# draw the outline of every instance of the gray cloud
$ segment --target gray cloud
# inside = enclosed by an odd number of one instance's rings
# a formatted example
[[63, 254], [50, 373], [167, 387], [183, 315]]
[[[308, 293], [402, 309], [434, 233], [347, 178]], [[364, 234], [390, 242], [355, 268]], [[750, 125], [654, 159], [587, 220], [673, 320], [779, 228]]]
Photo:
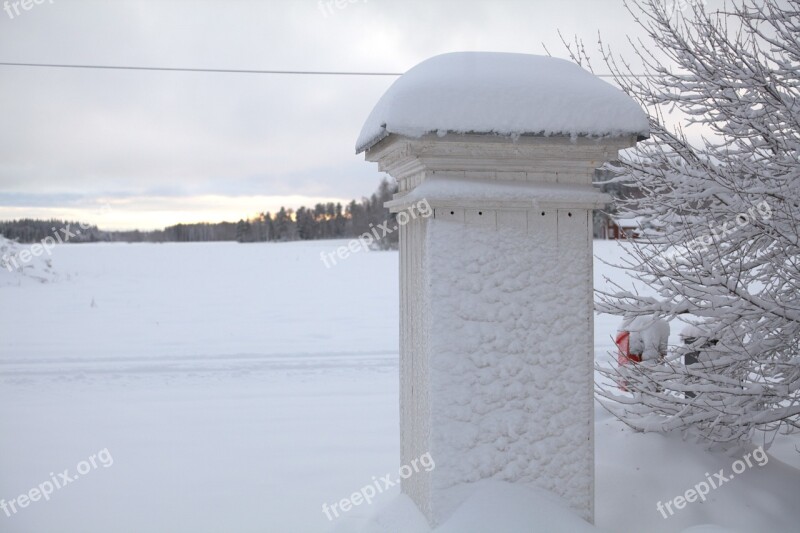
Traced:
[[[150, 196], [175, 197], [203, 195], [291, 195], [344, 198], [370, 195], [380, 178], [375, 167], [354, 155], [354, 144], [364, 118], [394, 78], [289, 76], [40, 69], [0, 67], [0, 206], [76, 205], [96, 198]], [[127, 2], [53, 0], [11, 19], [0, 11], [0, 61], [225, 68], [404, 71], [431, 55], [458, 50], [485, 50], [543, 53], [542, 42], [554, 53], [564, 55], [556, 31], [582, 35], [592, 44], [599, 29], [618, 48], [626, 47], [624, 33], [637, 33], [621, 3], [589, 0], [551, 1], [358, 1], [324, 15], [318, 1], [180, 1]]]

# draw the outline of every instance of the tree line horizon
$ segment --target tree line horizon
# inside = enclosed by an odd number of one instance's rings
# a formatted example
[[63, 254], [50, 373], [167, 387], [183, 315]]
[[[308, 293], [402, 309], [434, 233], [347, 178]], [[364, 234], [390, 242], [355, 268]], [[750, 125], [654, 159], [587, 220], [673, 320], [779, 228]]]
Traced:
[[[371, 196], [351, 201], [344, 205], [340, 202], [318, 203], [310, 207], [302, 206], [297, 209], [282, 207], [274, 213], [265, 211], [252, 218], [242, 219], [236, 222], [200, 223], [180, 223], [157, 230], [102, 230], [95, 225], [81, 224], [77, 221], [54, 219], [45, 220], [28, 218], [0, 221], [0, 235], [21, 243], [35, 243], [53, 234], [54, 228], [82, 226], [81, 233], [68, 241], [76, 243], [101, 242], [185, 242], [234, 241], [242, 243], [350, 238], [356, 237], [370, 230], [370, 224], [375, 225], [389, 221], [392, 225], [396, 224], [394, 215], [383, 204], [391, 199], [398, 188], [385, 177]], [[396, 245], [397, 236], [388, 235], [381, 247], [392, 247]]]

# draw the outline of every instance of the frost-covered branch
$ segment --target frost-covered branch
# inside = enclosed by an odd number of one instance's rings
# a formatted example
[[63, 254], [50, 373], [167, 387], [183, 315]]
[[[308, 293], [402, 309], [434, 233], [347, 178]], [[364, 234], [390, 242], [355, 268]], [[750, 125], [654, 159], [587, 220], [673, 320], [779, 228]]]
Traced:
[[[705, 331], [703, 343], [679, 347], [664, 362], [621, 367], [597, 366], [604, 380], [597, 384], [597, 396], [604, 405], [633, 428], [648, 431], [691, 430], [716, 443], [749, 440], [757, 429], [776, 431], [800, 426], [800, 38], [800, 1], [740, 0], [725, 11], [707, 12], [699, 1], [682, 12], [670, 12], [661, 0], [625, 2], [632, 16], [645, 32], [643, 42], [632, 42], [645, 77], [636, 77], [629, 63], [599, 41], [599, 52], [618, 85], [645, 108], [651, 116], [651, 137], [625, 155], [614, 179], [640, 191], [643, 196], [620, 199], [617, 208], [623, 217], [635, 217], [642, 222], [641, 237], [630, 244], [630, 255], [618, 264], [641, 286], [638, 293], [614, 283], [598, 294], [597, 310], [622, 316], [644, 315], [689, 321]], [[567, 50], [577, 62], [588, 65], [588, 55], [581, 43], [570, 43]], [[688, 353], [699, 354], [700, 362], [686, 366], [681, 357]], [[615, 385], [623, 379], [630, 393], [621, 393]], [[664, 118], [679, 119], [679, 126], [668, 127]]]

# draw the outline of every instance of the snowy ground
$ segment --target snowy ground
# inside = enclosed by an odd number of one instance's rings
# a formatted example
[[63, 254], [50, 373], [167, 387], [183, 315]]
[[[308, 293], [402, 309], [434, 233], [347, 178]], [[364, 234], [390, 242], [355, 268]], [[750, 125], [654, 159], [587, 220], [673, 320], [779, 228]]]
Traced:
[[[390, 252], [361, 253], [328, 270], [318, 256], [342, 243], [326, 242], [280, 244], [62, 245], [53, 251], [53, 264], [60, 277], [49, 284], [0, 272], [0, 498], [7, 502], [65, 471], [74, 478], [79, 463], [106, 448], [111, 458], [52, 494], [7, 516], [0, 510], [0, 532], [172, 532], [327, 531], [332, 525], [321, 511], [322, 504], [335, 502], [399, 467], [397, 396], [397, 255]], [[693, 503], [664, 520], [655, 503], [672, 499], [740, 457], [713, 454], [677, 436], [632, 433], [597, 408], [597, 525], [608, 531], [680, 531], [697, 524], [714, 523], [741, 531], [795, 531], [800, 519], [800, 454], [793, 452], [798, 440], [783, 439], [765, 466], [751, 468], [711, 493], [706, 504]], [[596, 321], [596, 357], [606, 359], [617, 320], [600, 316]], [[355, 507], [344, 520], [356, 524], [392, 499], [394, 491], [377, 496], [375, 505]], [[607, 259], [619, 254], [613, 243], [595, 242], [595, 253]], [[596, 261], [596, 279], [617, 273]]]

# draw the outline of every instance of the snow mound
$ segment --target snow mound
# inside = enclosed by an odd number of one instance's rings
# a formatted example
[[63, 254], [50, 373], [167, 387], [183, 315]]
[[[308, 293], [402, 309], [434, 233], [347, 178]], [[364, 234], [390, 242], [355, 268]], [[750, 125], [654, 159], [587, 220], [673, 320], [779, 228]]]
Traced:
[[431, 529], [426, 519], [407, 494], [397, 494], [394, 498], [380, 505], [366, 519], [347, 516], [341, 518], [329, 532], [333, 533], [431, 533]]
[[643, 360], [648, 361], [655, 361], [662, 355], [667, 354], [668, 346], [668, 341], [670, 334], [670, 327], [669, 322], [663, 319], [654, 319], [649, 316], [638, 316], [634, 317], [630, 317], [623, 321], [620, 330], [630, 332], [630, 353], [642, 355]]
[[560, 498], [544, 490], [497, 481], [479, 482], [475, 490], [443, 525], [435, 529], [435, 533], [477, 533], [490, 531], [540, 533], [570, 533], [595, 532], [599, 530], [581, 518], [566, 506]]
[[356, 144], [357, 153], [364, 151], [389, 134], [396, 134], [416, 138], [428, 133], [490, 133], [513, 136], [526, 134], [612, 136], [631, 134], [647, 138], [649, 130], [648, 118], [639, 106], [623, 92], [569, 61], [557, 58], [525, 54], [482, 52], [458, 52], [440, 55], [423, 61], [396, 80], [378, 102], [364, 124]]
[[497, 481], [486, 480], [464, 487], [468, 493], [466, 499], [445, 522], [433, 530], [426, 526], [427, 522], [407, 495], [400, 495], [373, 515], [370, 520], [356, 530], [345, 526], [334, 531], [355, 531], [359, 533], [383, 533], [390, 531], [398, 533], [484, 533], [493, 531], [509, 533], [567, 533], [596, 532], [600, 530], [579, 517], [558, 497], [544, 490]]
[[20, 257], [21, 252], [30, 248], [0, 235], [0, 286], [15, 285], [21, 285], [24, 280], [33, 280], [44, 283], [53, 281], [58, 277], [52, 266], [52, 261], [46, 255], [34, 256], [24, 256], [27, 261]]
[[[462, 502], [444, 523], [435, 528], [431, 528], [423, 515], [407, 495], [400, 494], [374, 511], [366, 520], [344, 518], [332, 529], [332, 533], [478, 533], [494, 532], [515, 533], [595, 533], [605, 531], [585, 521], [566, 505], [564, 500], [550, 492], [529, 486], [493, 480], [485, 480], [453, 489], [453, 496], [461, 498]], [[682, 528], [678, 526], [674, 530], [683, 533], [737, 533], [744, 531], [713, 524], [704, 524]]]

